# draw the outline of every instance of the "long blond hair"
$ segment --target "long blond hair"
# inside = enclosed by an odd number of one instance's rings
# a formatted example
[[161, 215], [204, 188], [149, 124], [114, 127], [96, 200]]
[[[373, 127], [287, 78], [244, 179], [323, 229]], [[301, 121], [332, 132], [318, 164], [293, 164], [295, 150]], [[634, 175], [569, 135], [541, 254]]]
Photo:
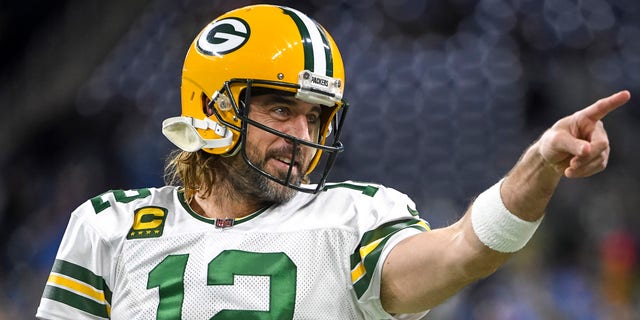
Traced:
[[197, 193], [205, 197], [211, 193], [211, 189], [216, 179], [215, 168], [220, 157], [219, 155], [211, 154], [201, 150], [194, 152], [187, 152], [180, 150], [175, 150], [169, 154], [164, 170], [164, 178], [166, 185], [184, 186], [185, 198], [189, 200]]

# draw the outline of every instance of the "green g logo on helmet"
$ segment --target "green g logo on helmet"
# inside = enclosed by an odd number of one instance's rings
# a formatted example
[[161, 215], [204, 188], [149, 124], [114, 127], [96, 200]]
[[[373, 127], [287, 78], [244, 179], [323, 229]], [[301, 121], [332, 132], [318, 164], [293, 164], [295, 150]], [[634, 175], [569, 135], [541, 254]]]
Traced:
[[200, 52], [207, 55], [223, 55], [234, 51], [242, 47], [247, 41], [249, 39], [250, 31], [249, 25], [243, 20], [238, 18], [226, 18], [209, 24], [202, 32], [197, 42], [197, 47]]

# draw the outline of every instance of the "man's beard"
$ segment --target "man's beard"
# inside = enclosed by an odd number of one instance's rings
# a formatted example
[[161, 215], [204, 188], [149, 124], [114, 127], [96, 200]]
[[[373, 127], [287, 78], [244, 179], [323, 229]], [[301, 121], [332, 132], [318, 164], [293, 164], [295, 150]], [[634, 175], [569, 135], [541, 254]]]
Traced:
[[[296, 190], [272, 180], [248, 165], [240, 153], [228, 159], [228, 175], [226, 179], [229, 186], [234, 189], [233, 193], [250, 201], [256, 201], [264, 205], [281, 204], [287, 202], [296, 194]], [[264, 171], [267, 160], [275, 158], [279, 155], [283, 155], [287, 157], [291, 157], [291, 149], [285, 150], [278, 150], [267, 152], [267, 155], [258, 160], [259, 156], [249, 151], [256, 149], [248, 144], [246, 147], [247, 157], [254, 166]], [[297, 186], [302, 182], [302, 168], [298, 166], [296, 172], [292, 172], [289, 184]], [[286, 180], [287, 172], [267, 172], [282, 181]], [[302, 155], [299, 151], [297, 157], [301, 159]], [[299, 163], [306, 163], [306, 161], [299, 161]]]

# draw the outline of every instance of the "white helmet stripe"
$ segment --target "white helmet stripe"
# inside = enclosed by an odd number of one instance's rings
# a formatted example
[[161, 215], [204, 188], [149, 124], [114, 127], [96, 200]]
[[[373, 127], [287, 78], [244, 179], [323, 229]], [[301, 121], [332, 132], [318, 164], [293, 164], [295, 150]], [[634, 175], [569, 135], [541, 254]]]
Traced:
[[[304, 46], [311, 46], [313, 66], [311, 71], [318, 74], [327, 75], [327, 56], [325, 50], [325, 45], [318, 26], [314, 21], [304, 14], [294, 9], [286, 7], [280, 7], [293, 18], [296, 23], [302, 23], [306, 30], [300, 30], [304, 40], [304, 32], [308, 33], [311, 43], [303, 43]], [[304, 60], [309, 60], [306, 56]]]

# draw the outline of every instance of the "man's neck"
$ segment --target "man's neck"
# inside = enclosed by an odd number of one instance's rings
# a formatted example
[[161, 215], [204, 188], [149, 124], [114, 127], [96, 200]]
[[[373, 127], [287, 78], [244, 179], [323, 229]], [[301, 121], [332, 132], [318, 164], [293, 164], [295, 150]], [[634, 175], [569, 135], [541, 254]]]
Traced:
[[214, 189], [212, 192], [205, 196], [199, 193], [196, 193], [189, 204], [192, 209], [201, 216], [214, 219], [223, 218], [239, 218], [244, 217], [253, 213], [264, 207], [264, 204], [251, 201], [240, 195], [233, 195], [228, 192], [218, 192]]

